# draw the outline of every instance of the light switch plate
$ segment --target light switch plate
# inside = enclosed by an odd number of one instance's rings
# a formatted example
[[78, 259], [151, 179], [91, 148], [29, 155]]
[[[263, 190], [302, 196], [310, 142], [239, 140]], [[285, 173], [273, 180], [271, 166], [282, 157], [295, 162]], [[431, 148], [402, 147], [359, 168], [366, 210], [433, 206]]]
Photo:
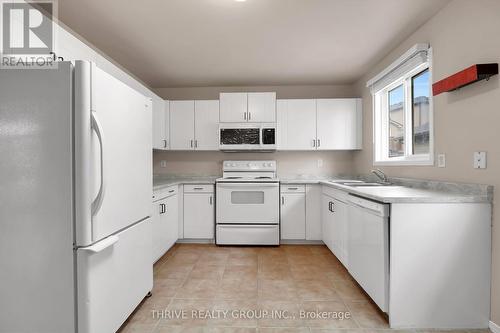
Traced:
[[165, 168], [167, 167], [167, 162], [165, 160], [161, 160], [160, 163], [160, 167]]
[[486, 152], [474, 152], [474, 162], [473, 167], [477, 169], [486, 169], [487, 165], [487, 156]]
[[438, 163], [438, 167], [441, 168], [445, 168], [446, 166], [446, 155], [444, 154], [438, 154], [438, 159], [437, 157]]

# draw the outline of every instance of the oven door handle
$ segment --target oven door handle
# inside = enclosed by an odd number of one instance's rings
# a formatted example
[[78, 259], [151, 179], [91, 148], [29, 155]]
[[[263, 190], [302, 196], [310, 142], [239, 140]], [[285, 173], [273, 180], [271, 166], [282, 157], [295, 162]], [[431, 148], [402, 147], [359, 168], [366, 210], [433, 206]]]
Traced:
[[279, 183], [253, 183], [247, 182], [249, 183], [217, 183], [217, 187], [220, 188], [225, 188], [232, 189], [239, 188], [237, 189], [253, 187], [254, 188], [262, 188], [264, 187], [269, 188], [274, 188], [279, 187]]
[[246, 224], [242, 225], [230, 224], [219, 224], [216, 226], [224, 228], [247, 228], [245, 229], [252, 228], [256, 228], [260, 229], [265, 228], [277, 228], [278, 225], [276, 224], [256, 224], [252, 225]]

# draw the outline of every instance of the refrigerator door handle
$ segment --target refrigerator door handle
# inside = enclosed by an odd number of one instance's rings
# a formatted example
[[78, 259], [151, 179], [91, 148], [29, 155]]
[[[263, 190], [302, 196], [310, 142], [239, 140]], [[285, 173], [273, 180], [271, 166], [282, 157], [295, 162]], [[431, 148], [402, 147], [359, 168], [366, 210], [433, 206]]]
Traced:
[[80, 250], [89, 251], [94, 253], [98, 253], [111, 246], [117, 242], [119, 241], [119, 237], [116, 235], [112, 235], [92, 245], [85, 247], [81, 247]]
[[98, 212], [101, 207], [104, 195], [105, 182], [104, 181], [104, 140], [103, 136], [102, 127], [94, 111], [91, 111], [91, 124], [92, 128], [95, 132], [99, 140], [100, 150], [100, 186], [99, 191], [96, 197], [92, 203], [91, 208], [92, 215], [94, 215]]

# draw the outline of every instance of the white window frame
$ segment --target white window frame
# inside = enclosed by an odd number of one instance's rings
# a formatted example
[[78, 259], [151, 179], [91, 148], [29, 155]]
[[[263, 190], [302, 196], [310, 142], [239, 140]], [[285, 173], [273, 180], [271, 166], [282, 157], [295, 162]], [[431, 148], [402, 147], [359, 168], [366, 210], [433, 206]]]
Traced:
[[[433, 102], [431, 90], [432, 76], [432, 51], [429, 47], [428, 54], [428, 62], [422, 64], [411, 70], [385, 87], [372, 94], [373, 108], [373, 166], [425, 166], [434, 165], [434, 129]], [[413, 102], [412, 98], [411, 83], [413, 77], [428, 68], [429, 71], [429, 154], [413, 154], [413, 137], [412, 110]], [[404, 88], [404, 98], [405, 152], [405, 156], [389, 157], [389, 124], [388, 101], [388, 92], [402, 84]]]

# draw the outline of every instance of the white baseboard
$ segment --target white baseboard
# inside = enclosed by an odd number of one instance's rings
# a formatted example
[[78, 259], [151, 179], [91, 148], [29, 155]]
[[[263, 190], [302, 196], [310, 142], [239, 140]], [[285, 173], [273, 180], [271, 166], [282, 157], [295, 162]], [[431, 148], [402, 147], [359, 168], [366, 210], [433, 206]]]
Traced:
[[492, 332], [495, 333], [500, 333], [500, 326], [491, 321], [489, 323], [489, 327]]

